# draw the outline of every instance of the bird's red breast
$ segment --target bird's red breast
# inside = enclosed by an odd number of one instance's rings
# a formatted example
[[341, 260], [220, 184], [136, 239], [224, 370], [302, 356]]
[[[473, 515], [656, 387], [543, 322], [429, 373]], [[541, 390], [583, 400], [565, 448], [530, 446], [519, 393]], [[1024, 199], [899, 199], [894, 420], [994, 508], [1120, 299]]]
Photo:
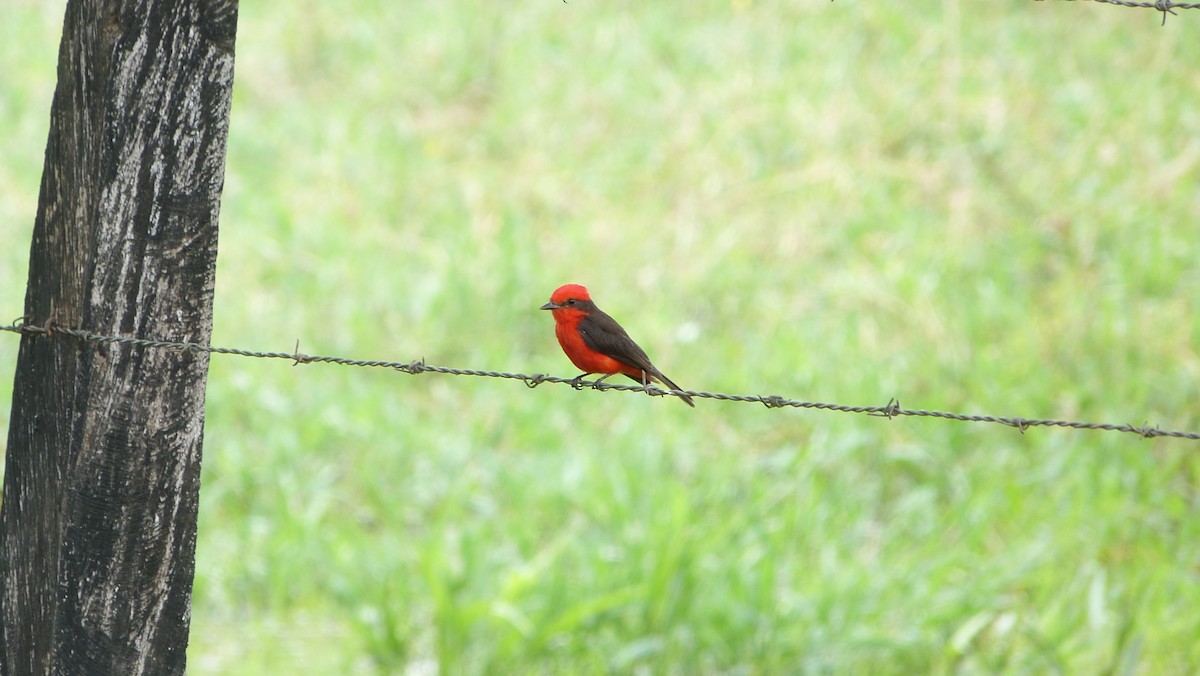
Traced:
[[588, 316], [586, 312], [576, 311], [565, 311], [562, 318], [554, 311], [556, 323], [555, 330], [559, 344], [575, 366], [583, 371], [591, 373], [621, 373], [640, 379], [641, 370], [595, 350], [586, 344], [583, 334], [579, 330], [579, 323]]

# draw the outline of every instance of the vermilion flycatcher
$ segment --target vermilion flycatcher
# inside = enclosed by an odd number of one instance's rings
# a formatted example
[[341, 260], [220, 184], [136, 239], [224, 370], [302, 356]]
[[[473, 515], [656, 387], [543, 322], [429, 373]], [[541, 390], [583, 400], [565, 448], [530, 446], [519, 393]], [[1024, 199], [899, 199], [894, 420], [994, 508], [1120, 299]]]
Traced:
[[[621, 373], [645, 386], [648, 380], [656, 380], [676, 391], [683, 390], [654, 366], [645, 353], [618, 323], [594, 304], [586, 288], [577, 284], [566, 284], [555, 290], [549, 300], [540, 310], [551, 310], [556, 323], [556, 336], [562, 348], [573, 364], [584, 372], [575, 380], [591, 374], [604, 374], [597, 383], [614, 374]], [[691, 396], [680, 393], [678, 396], [690, 406], [695, 406]]]

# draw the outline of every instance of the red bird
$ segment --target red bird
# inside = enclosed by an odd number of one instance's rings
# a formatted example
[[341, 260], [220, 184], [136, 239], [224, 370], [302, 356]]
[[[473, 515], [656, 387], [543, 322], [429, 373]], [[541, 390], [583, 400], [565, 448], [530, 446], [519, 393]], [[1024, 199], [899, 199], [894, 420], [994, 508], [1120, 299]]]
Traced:
[[[552, 311], [556, 324], [556, 335], [561, 347], [575, 366], [584, 371], [576, 380], [595, 373], [605, 374], [595, 382], [598, 383], [613, 374], [621, 373], [644, 385], [650, 380], [658, 381], [674, 390], [683, 390], [651, 363], [646, 354], [617, 322], [593, 303], [586, 288], [577, 284], [566, 284], [555, 290], [549, 300], [539, 309]], [[691, 397], [685, 394], [677, 394], [690, 406], [695, 406]]]

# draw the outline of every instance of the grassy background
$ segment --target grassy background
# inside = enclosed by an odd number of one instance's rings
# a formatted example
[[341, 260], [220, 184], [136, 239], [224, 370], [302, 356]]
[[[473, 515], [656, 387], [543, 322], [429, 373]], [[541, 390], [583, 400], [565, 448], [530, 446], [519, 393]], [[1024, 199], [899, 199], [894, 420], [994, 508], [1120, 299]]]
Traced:
[[[1158, 14], [1090, 3], [618, 2], [243, 3], [218, 271], [215, 344], [342, 355], [573, 376], [539, 307], [558, 283], [581, 281], [683, 387], [865, 405], [898, 397], [906, 407], [1200, 428], [1200, 74], [1199, 13], [1182, 12], [1160, 28]], [[1195, 673], [1200, 667], [1200, 446], [1111, 434], [876, 418], [701, 401], [696, 411], [670, 400], [478, 379], [393, 374], [216, 357], [211, 367], [190, 665], [192, 673], [786, 673], [1042, 672]], [[0, 313], [20, 315], [63, 8], [16, 0], [0, 23]], [[10, 383], [18, 339], [0, 335], [0, 382]], [[7, 427], [10, 387], [0, 389], [0, 426]]]

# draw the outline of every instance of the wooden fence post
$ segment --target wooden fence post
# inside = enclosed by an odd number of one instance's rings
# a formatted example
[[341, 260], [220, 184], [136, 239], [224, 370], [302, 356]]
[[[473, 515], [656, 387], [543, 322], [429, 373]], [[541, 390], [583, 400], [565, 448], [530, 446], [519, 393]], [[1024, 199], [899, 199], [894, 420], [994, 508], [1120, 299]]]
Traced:
[[[182, 673], [185, 667], [194, 565], [207, 355], [83, 341], [60, 335], [23, 335], [16, 370], [0, 523], [0, 672], [7, 674], [78, 673]], [[232, 87], [237, 0], [70, 0], [67, 5], [38, 210], [33, 234], [25, 312], [28, 323], [50, 322], [100, 333], [207, 343], [211, 334], [218, 212], [223, 180]]]

